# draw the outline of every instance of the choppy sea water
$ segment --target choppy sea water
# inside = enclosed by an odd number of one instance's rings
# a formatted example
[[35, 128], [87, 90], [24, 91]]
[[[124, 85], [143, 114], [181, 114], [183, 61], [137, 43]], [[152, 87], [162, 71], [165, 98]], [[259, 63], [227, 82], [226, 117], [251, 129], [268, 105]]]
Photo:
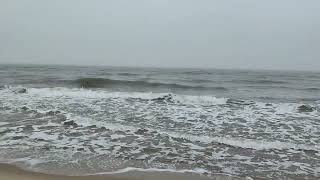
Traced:
[[0, 161], [14, 163], [43, 172], [80, 175], [88, 174], [121, 172], [132, 169], [144, 169], [199, 173], [209, 177], [217, 173], [245, 177], [280, 178], [320, 178], [320, 73], [314, 72], [265, 71], [180, 69], [129, 68], [15, 65], [0, 65]]

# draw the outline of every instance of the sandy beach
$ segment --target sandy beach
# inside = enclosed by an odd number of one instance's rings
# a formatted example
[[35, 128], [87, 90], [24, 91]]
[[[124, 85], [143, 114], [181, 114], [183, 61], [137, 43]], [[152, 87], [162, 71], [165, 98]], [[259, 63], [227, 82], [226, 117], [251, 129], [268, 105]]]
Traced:
[[5, 164], [1, 164], [0, 167], [0, 179], [3, 180], [51, 180], [90, 180], [125, 180], [125, 178], [120, 178], [104, 176], [91, 176], [75, 177], [77, 176], [71, 177], [66, 176], [50, 175], [26, 171], [14, 166]]
[[12, 165], [4, 164], [0, 164], [0, 179], [3, 180], [152, 180], [160, 180], [164, 179], [169, 180], [213, 180], [211, 179], [218, 180], [235, 180], [239, 178], [233, 178], [233, 177], [218, 175], [210, 179], [206, 177], [194, 175], [189, 175], [169, 173], [160, 172], [148, 173], [136, 172], [132, 172], [124, 174], [118, 174], [113, 176], [109, 175], [84, 176], [70, 176], [52, 175], [40, 173], [32, 172], [24, 170]]

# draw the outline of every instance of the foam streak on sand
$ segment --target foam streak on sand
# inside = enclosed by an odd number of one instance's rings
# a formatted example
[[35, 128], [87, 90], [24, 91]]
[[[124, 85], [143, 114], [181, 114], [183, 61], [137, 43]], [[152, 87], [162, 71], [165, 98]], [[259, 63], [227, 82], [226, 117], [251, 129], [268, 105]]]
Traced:
[[[161, 171], [147, 170], [141, 173], [140, 169], [132, 168], [133, 169], [128, 168], [120, 173], [120, 171], [115, 174], [105, 173], [95, 174], [97, 175], [77, 176], [70, 176], [52, 175], [26, 171], [14, 166], [6, 164], [0, 164], [0, 179], [3, 180], [143, 180], [160, 180], [164, 179], [171, 180], [241, 180], [241, 178], [231, 177], [232, 176], [217, 175], [211, 179], [207, 178], [203, 176], [193, 175], [191, 174], [187, 175], [174, 172], [166, 171]], [[160, 171], [162, 173], [156, 173]], [[245, 178], [248, 179], [250, 178]]]

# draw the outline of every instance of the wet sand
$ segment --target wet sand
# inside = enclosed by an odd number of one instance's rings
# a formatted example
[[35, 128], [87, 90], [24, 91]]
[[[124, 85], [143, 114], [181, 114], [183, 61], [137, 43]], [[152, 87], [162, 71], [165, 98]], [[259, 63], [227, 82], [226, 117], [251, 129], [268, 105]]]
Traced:
[[164, 180], [162, 179], [171, 180], [226, 180], [236, 180], [239, 178], [233, 178], [228, 176], [224, 176], [218, 175], [210, 179], [209, 178], [196, 175], [189, 175], [170, 173], [159, 172], [149, 173], [137, 172], [133, 172], [122, 174], [118, 174], [113, 176], [107, 175], [82, 176], [70, 176], [52, 175], [34, 172], [27, 171], [19, 168], [12, 165], [4, 164], [0, 164], [0, 179], [3, 180]]
[[[26, 171], [14, 166], [5, 164], [0, 164], [0, 179], [3, 180], [130, 180], [126, 178], [122, 178], [103, 176], [87, 176], [79, 177], [75, 176], [71, 177], [67, 176], [51, 175], [33, 172]], [[131, 179], [134, 180], [134, 178]]]

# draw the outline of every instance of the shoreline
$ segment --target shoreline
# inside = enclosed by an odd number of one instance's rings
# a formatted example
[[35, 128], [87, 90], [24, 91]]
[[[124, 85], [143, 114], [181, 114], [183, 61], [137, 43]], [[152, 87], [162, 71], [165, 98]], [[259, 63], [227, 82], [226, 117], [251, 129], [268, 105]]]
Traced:
[[23, 169], [11, 164], [0, 163], [0, 179], [3, 180], [164, 180], [162, 179], [171, 180], [234, 180], [249, 179], [247, 178], [238, 178], [230, 176], [224, 175], [217, 175], [211, 178], [204, 176], [189, 174], [169, 172], [159, 171], [152, 171], [154, 172], [148, 171], [144, 172], [140, 171], [133, 171], [115, 174], [105, 174], [101, 173], [96, 175], [76, 176], [57, 175], [35, 172]]

